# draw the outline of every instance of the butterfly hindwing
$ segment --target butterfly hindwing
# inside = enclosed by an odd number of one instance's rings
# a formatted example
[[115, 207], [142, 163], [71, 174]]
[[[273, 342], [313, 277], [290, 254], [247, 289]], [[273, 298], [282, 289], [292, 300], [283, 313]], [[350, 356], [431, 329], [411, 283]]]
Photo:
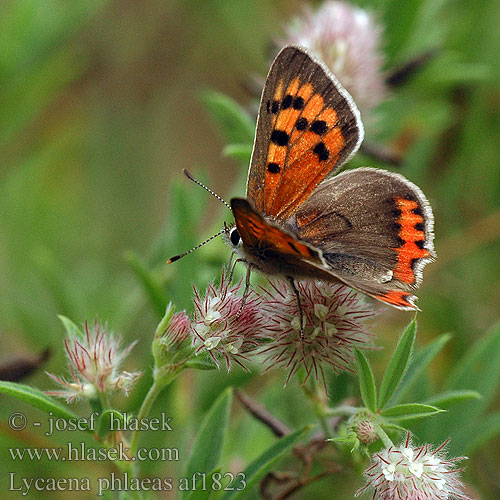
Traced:
[[400, 175], [372, 168], [361, 168], [342, 173], [322, 183], [318, 188], [287, 222], [300, 239], [321, 250], [330, 270], [344, 282], [378, 299], [400, 308], [415, 308], [413, 302], [415, 298], [410, 292], [420, 284], [423, 267], [435, 257], [433, 242], [433, 215], [429, 203], [419, 188]]
[[283, 220], [288, 218], [311, 194], [319, 183], [332, 171], [346, 161], [357, 151], [363, 137], [363, 128], [358, 111], [350, 96], [324, 65], [314, 59], [303, 49], [290, 46], [284, 48], [275, 59], [268, 75], [262, 96], [247, 186], [247, 197], [263, 215]]

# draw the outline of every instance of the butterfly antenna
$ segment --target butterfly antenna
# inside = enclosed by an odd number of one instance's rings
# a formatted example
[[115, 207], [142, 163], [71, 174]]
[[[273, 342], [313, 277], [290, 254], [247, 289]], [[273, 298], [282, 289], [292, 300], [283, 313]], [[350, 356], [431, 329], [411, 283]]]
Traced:
[[201, 243], [197, 245], [189, 250], [181, 254], [168, 259], [167, 264], [174, 262], [187, 255], [209, 242], [218, 236], [224, 233], [226, 229], [224, 227], [222, 230], [215, 234], [210, 237]]
[[231, 209], [231, 206], [222, 198], [217, 194], [202, 183], [195, 178], [185, 169], [183, 169], [183, 173], [192, 181], [203, 188], [220, 201], [224, 204], [225, 204], [227, 208]]

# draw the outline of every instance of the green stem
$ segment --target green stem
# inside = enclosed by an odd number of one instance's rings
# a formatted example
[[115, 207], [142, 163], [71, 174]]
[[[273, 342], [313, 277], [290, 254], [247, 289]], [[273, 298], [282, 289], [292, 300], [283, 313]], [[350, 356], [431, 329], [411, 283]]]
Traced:
[[304, 384], [303, 386], [306, 396], [310, 399], [313, 404], [313, 408], [320, 425], [325, 435], [325, 439], [333, 439], [333, 434], [328, 422], [328, 407], [326, 401], [326, 394], [322, 391], [314, 377], [311, 377], [311, 389], [308, 389]]
[[343, 405], [333, 408], [328, 408], [326, 411], [327, 415], [332, 416], [351, 416], [355, 414], [359, 411], [359, 408], [348, 405]]
[[[163, 388], [168, 384], [158, 382], [158, 378], [155, 378], [152, 385], [149, 390], [145, 398], [142, 403], [141, 407], [137, 416], [139, 423], [142, 419], [146, 418], [149, 413], [154, 402]], [[139, 430], [135, 430], [132, 435], [130, 447], [131, 456], [135, 456], [136, 454], [139, 442], [140, 432]]]
[[383, 443], [386, 449], [394, 445], [392, 441], [386, 433], [379, 424], [375, 423], [374, 424], [375, 428], [377, 432], [377, 434]]

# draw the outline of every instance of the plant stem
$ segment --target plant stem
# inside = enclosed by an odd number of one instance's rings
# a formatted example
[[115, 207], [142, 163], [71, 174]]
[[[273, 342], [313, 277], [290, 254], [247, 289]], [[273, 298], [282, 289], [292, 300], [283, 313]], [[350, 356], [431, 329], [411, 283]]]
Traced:
[[333, 434], [328, 422], [328, 411], [326, 394], [319, 386], [315, 378], [311, 376], [311, 389], [307, 388], [305, 384], [303, 386], [305, 394], [313, 404], [313, 408], [326, 439], [333, 439]]
[[328, 415], [333, 416], [349, 416], [349, 417], [353, 415], [359, 411], [359, 408], [353, 406], [347, 405], [340, 405], [340, 406], [333, 408], [328, 408], [326, 411]]
[[[159, 383], [157, 378], [155, 378], [152, 385], [149, 390], [145, 398], [142, 403], [141, 407], [137, 416], [139, 422], [146, 417], [149, 413], [154, 402], [163, 388], [168, 384]], [[136, 454], [139, 442], [140, 432], [139, 430], [135, 430], [132, 435], [130, 450], [132, 457]]]
[[379, 424], [375, 423], [374, 422], [375, 429], [376, 427], [377, 434], [383, 443], [386, 449], [394, 445], [392, 441], [386, 433]]

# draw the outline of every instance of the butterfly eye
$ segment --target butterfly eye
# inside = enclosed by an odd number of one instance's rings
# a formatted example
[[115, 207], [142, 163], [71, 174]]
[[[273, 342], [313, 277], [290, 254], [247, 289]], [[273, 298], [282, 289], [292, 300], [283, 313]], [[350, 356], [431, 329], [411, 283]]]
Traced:
[[239, 244], [240, 240], [240, 236], [237, 229], [235, 228], [231, 230], [230, 235], [230, 239], [233, 245], [236, 246]]

